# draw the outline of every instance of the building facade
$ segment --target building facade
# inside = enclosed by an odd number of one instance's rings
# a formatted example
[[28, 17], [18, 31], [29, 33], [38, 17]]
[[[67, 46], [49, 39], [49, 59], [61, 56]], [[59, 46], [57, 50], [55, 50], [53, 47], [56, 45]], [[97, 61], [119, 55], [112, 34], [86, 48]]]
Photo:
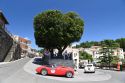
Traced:
[[[104, 55], [100, 53], [102, 52], [100, 52], [102, 48], [101, 46], [93, 46], [89, 48], [83, 48], [81, 49], [80, 47], [79, 51], [83, 51], [88, 53], [88, 54], [92, 55], [93, 59], [95, 63], [98, 62], [99, 57]], [[124, 53], [122, 48], [115, 48], [117, 49], [113, 49], [113, 56], [117, 56], [121, 59], [124, 59]]]
[[124, 52], [122, 48], [118, 48], [113, 50], [114, 53], [113, 54], [114, 56], [118, 56], [120, 59], [124, 59]]
[[[79, 67], [79, 50], [75, 48], [70, 47], [68, 46], [63, 52], [62, 54], [64, 58], [64, 60], [73, 60], [74, 65], [77, 70]], [[58, 50], [56, 48], [54, 51], [54, 54], [57, 54], [58, 52]]]
[[88, 54], [92, 55], [93, 60], [95, 63], [98, 62], [98, 58], [101, 56], [103, 56], [103, 54], [100, 54], [100, 49], [103, 49], [99, 46], [93, 46], [90, 48], [85, 48], [83, 51], [87, 52]]
[[16, 42], [20, 43], [21, 49], [22, 49], [21, 56], [22, 58], [26, 57], [30, 57], [31, 58], [37, 56], [39, 56], [39, 54], [36, 49], [34, 49], [29, 45], [31, 45], [31, 41], [29, 39], [25, 38], [15, 35], [14, 36], [13, 38]]
[[15, 40], [13, 41], [20, 43], [20, 46], [22, 50], [21, 55], [22, 59], [24, 57], [27, 57], [28, 54], [31, 50], [31, 46], [30, 48], [31, 41], [25, 38], [20, 37], [16, 35], [14, 35], [13, 39]]
[[8, 33], [6, 27], [7, 24], [9, 24], [2, 11], [0, 9], [0, 62], [3, 62], [7, 55], [9, 51], [9, 50], [11, 47], [13, 43], [13, 41], [11, 37]]
[[20, 55], [21, 51], [20, 53], [21, 49], [20, 51], [20, 45], [18, 43], [14, 43], [13, 39], [13, 35], [7, 30], [6, 25], [9, 24], [7, 20], [3, 14], [3, 13], [0, 9], [0, 61], [3, 61], [1, 62], [5, 61], [6, 62], [19, 59], [21, 54]]
[[5, 25], [8, 24], [9, 24], [7, 20], [3, 14], [1, 10], [0, 11], [0, 26], [1, 24], [2, 28], [5, 28]]

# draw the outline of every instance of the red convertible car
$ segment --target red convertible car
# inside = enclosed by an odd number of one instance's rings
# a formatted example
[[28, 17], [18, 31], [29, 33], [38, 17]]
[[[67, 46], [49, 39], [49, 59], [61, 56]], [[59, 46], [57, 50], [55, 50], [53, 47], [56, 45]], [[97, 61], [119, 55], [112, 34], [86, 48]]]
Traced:
[[48, 65], [46, 66], [41, 66], [37, 68], [36, 67], [36, 72], [39, 74], [41, 74], [45, 76], [46, 75], [53, 75], [62, 76], [66, 76], [68, 78], [72, 78], [74, 75], [74, 69], [70, 67], [60, 66], [52, 65]]

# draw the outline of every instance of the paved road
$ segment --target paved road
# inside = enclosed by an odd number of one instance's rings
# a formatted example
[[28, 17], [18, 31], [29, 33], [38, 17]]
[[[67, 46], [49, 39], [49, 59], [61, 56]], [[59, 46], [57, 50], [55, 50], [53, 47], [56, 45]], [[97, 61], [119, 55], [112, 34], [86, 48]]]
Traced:
[[125, 83], [125, 71], [121, 72], [116, 71], [104, 70], [100, 70], [102, 71], [106, 73], [107, 73], [111, 74], [112, 78], [111, 79], [104, 82], [99, 82], [102, 83]]
[[[69, 82], [69, 81], [67, 82], [56, 80], [44, 78], [42, 76], [34, 74], [31, 74], [25, 71], [24, 72], [24, 68], [25, 64], [31, 59], [26, 58], [28, 59], [23, 59], [18, 61], [7, 64], [4, 64], [0, 65], [0, 83], [79, 83], [77, 82]], [[95, 82], [91, 81], [87, 82], [78, 82], [81, 83], [125, 83], [125, 72], [108, 71], [106, 71], [108, 70], [97, 70], [100, 72], [107, 73], [111, 75], [112, 77], [112, 78], [106, 81], [101, 81]], [[67, 79], [71, 79], [69, 78], [64, 78]]]
[[5, 64], [7, 63], [1, 64], [0, 65], [0, 83], [1, 83], [11, 76], [17, 72], [21, 69], [22, 69], [25, 64], [31, 59], [28, 58], [24, 58], [26, 59], [20, 59], [20, 60], [9, 63]]

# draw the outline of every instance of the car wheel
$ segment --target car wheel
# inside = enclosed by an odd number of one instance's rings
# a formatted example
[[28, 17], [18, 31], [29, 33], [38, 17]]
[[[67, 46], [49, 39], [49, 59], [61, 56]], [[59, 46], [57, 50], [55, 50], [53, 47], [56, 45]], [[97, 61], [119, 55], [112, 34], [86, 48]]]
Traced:
[[47, 70], [46, 69], [42, 69], [41, 72], [41, 73], [43, 76], [47, 75]]
[[66, 75], [67, 78], [72, 78], [73, 76], [72, 72], [67, 72]]

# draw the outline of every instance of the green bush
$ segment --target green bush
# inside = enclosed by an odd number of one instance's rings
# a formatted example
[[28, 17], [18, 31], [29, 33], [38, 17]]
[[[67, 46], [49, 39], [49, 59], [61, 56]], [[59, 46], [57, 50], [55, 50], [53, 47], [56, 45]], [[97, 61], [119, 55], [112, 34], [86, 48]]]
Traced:
[[91, 55], [86, 52], [81, 52], [80, 50], [79, 54], [80, 54], [79, 58], [82, 60], [88, 60], [92, 62], [93, 60], [92, 55]]

